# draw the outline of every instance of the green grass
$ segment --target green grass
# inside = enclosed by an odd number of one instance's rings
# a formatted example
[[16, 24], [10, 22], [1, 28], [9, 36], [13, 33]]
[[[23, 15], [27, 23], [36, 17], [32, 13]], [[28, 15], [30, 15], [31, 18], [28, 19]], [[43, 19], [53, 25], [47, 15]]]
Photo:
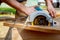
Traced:
[[11, 12], [15, 14], [16, 12], [17, 11], [13, 8], [8, 8], [0, 7], [0, 12], [10, 12], [11, 14]]

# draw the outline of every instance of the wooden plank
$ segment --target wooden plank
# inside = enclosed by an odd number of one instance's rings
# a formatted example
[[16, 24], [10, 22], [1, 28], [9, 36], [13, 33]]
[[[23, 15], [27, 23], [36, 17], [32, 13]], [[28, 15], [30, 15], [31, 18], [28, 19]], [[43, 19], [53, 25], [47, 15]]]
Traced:
[[14, 27], [22, 29], [21, 28], [23, 29], [35, 31], [38, 31], [50, 33], [59, 33], [60, 35], [60, 28], [55, 27], [51, 27], [45, 26], [47, 27], [41, 26], [36, 26], [28, 25], [25, 27], [24, 28], [23, 24], [17, 23], [14, 25], [14, 23], [5, 22], [4, 25], [5, 26]]

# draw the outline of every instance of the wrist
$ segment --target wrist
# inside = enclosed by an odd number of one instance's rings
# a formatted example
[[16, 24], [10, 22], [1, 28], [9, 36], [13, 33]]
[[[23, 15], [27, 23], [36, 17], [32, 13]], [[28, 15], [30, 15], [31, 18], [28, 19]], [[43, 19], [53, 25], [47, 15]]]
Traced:
[[47, 7], [48, 6], [52, 4], [50, 0], [45, 0], [46, 2]]

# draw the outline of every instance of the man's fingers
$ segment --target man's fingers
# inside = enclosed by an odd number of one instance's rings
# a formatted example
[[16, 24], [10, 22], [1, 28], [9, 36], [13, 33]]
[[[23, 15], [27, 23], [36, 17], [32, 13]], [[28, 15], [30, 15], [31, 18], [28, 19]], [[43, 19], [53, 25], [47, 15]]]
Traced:
[[50, 15], [53, 17], [54, 17], [53, 13], [51, 11]]
[[53, 16], [52, 11], [48, 10], [49, 13], [52, 18]]
[[52, 11], [53, 17], [54, 19], [56, 16], [56, 11]]
[[54, 11], [48, 10], [49, 14], [50, 12], [51, 17], [55, 18], [56, 16], [55, 12], [56, 14], [56, 11]]

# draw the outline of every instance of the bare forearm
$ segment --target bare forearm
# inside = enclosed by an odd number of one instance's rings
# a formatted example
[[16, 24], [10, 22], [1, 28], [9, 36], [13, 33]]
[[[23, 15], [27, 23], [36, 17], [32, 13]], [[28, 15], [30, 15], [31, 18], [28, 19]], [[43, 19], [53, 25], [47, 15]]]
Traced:
[[9, 0], [4, 2], [11, 6], [20, 11], [24, 12], [25, 14], [25, 6], [20, 3], [19, 3], [15, 0]]
[[4, 2], [11, 6], [20, 11], [23, 11], [21, 12], [27, 15], [31, 15], [30, 14], [36, 11], [34, 7], [26, 7], [22, 4], [18, 2], [15, 0], [3, 0], [3, 2]]
[[56, 17], [56, 12], [51, 2], [53, 0], [44, 0], [46, 1], [47, 9], [49, 13], [53, 18]]
[[51, 4], [52, 6], [51, 0], [45, 0], [47, 6]]

